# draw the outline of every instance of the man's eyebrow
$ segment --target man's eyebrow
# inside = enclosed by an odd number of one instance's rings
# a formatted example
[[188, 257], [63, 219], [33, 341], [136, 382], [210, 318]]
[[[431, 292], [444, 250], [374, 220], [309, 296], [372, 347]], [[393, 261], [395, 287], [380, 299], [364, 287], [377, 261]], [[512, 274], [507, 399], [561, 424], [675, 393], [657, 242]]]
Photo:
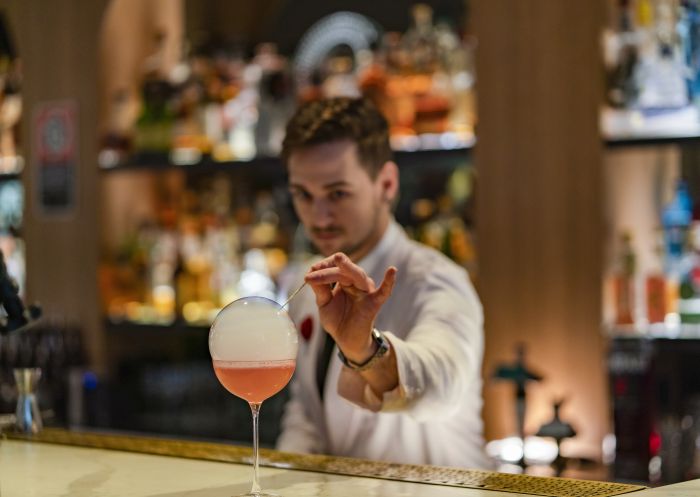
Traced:
[[[349, 182], [342, 180], [337, 181], [323, 185], [323, 189], [327, 190], [336, 188], [341, 187], [349, 186], [350, 184]], [[288, 188], [292, 189], [307, 190], [303, 185], [291, 182], [290, 181]]]
[[324, 189], [331, 189], [339, 187], [347, 186], [351, 185], [346, 181], [342, 180], [330, 183], [323, 186]]

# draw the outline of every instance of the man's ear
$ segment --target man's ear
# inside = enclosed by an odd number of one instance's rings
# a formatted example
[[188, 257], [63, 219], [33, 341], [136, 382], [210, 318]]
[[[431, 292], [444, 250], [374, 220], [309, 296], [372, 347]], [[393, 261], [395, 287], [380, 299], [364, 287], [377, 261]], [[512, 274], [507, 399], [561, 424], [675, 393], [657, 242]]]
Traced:
[[380, 170], [377, 177], [377, 182], [381, 190], [382, 198], [391, 204], [398, 194], [399, 184], [399, 172], [397, 164], [392, 161], [386, 161]]

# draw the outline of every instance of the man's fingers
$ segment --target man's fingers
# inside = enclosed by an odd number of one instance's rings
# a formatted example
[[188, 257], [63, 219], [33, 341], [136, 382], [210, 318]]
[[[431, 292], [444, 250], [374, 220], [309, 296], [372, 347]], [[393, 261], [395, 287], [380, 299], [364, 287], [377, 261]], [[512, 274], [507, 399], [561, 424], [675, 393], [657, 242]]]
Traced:
[[355, 287], [363, 291], [370, 292], [374, 290], [374, 282], [367, 275], [362, 268], [352, 262], [347, 255], [340, 253], [336, 253], [333, 257], [335, 262], [339, 268], [343, 270], [343, 273], [348, 275], [351, 279]]
[[390, 266], [386, 271], [382, 282], [375, 292], [373, 292], [373, 296], [377, 299], [378, 303], [380, 306], [384, 304], [391, 294], [396, 280], [397, 271], [396, 267]]
[[339, 283], [343, 286], [349, 286], [353, 284], [353, 279], [340, 268], [336, 267], [331, 267], [329, 268], [316, 270], [307, 274], [305, 277], [305, 281], [314, 284], [324, 284], [328, 285], [334, 283]]
[[330, 283], [337, 282], [345, 287], [352, 286], [356, 287], [359, 291], [369, 292], [374, 291], [375, 285], [372, 279], [368, 277], [362, 268], [352, 262], [348, 256], [342, 253], [336, 253], [311, 266], [311, 267], [306, 277], [308, 281], [313, 281]]
[[321, 307], [325, 306], [332, 298], [333, 295], [331, 287], [327, 284], [323, 283], [317, 283], [307, 280], [307, 282], [313, 291], [316, 297], [317, 306]]
[[335, 258], [337, 254], [334, 254], [321, 260], [317, 262], [311, 266], [309, 272], [314, 271], [331, 267], [337, 266], [336, 261], [335, 263]]
[[[377, 289], [373, 280], [366, 274], [362, 268], [355, 264], [343, 253], [337, 253], [313, 265], [305, 276], [305, 280], [312, 288], [316, 295], [318, 304], [322, 306], [329, 302], [338, 292], [343, 291], [355, 298], [369, 294], [379, 307], [383, 305], [391, 294], [396, 280], [397, 269], [392, 266], [386, 270], [382, 283]], [[335, 288], [331, 285], [336, 284]]]

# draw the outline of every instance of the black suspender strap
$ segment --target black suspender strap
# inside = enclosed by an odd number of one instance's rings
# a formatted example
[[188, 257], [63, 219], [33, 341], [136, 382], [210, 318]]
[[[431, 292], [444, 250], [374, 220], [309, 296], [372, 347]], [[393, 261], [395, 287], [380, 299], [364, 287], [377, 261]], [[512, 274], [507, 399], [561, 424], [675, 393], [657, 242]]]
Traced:
[[320, 330], [324, 335], [323, 341], [324, 339], [323, 345], [317, 360], [316, 375], [316, 383], [321, 401], [324, 397], [324, 392], [325, 382], [331, 358], [335, 343], [331, 335], [324, 330]]

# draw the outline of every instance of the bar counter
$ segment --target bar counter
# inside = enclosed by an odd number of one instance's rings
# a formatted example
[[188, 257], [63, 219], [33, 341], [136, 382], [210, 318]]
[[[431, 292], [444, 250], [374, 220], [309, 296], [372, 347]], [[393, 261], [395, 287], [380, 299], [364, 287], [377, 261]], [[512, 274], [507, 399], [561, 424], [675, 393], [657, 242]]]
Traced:
[[[232, 445], [48, 429], [33, 437], [11, 435], [0, 442], [0, 495], [4, 497], [99, 496], [228, 497], [249, 491], [252, 477], [252, 449]], [[292, 454], [262, 449], [260, 478], [263, 489], [286, 497], [307, 496], [379, 496], [490, 497], [522, 495], [539, 495], [553, 497], [601, 497], [634, 493], [634, 497], [687, 496], [700, 494], [700, 480], [654, 489], [635, 485], [556, 478], [549, 478], [429, 466], [402, 465], [326, 456]]]

